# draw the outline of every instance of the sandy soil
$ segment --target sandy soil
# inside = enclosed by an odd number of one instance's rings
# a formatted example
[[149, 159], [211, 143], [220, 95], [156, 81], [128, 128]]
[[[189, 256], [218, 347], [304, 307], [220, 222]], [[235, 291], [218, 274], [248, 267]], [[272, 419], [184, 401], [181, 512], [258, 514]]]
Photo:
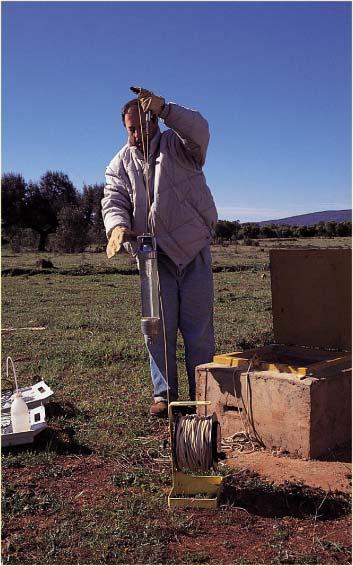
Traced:
[[351, 479], [352, 465], [349, 459], [349, 451], [347, 448], [338, 455], [341, 461], [302, 460], [265, 451], [257, 451], [250, 453], [237, 452], [229, 453], [226, 462], [229, 466], [239, 468], [251, 470], [270, 480], [277, 484], [281, 484], [286, 481], [293, 482], [299, 482], [314, 488], [320, 488], [326, 491], [342, 491], [347, 493], [351, 493], [352, 487]]

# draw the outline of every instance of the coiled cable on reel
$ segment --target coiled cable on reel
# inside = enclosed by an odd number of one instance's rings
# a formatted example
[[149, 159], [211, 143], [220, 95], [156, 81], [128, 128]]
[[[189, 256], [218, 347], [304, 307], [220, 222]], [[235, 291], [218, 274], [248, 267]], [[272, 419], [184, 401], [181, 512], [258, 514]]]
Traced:
[[183, 416], [179, 414], [175, 420], [173, 442], [174, 460], [178, 469], [186, 468], [195, 471], [205, 472], [215, 467], [217, 461], [218, 447], [220, 440], [220, 433], [219, 424], [215, 414], [209, 416], [187, 415]]

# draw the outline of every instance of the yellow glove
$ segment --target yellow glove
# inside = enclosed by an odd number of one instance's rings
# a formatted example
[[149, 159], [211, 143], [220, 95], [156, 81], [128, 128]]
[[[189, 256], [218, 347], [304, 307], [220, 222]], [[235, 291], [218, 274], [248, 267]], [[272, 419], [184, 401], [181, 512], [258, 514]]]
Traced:
[[121, 251], [122, 245], [125, 242], [130, 241], [136, 239], [136, 233], [123, 226], [118, 226], [113, 229], [106, 250], [107, 255], [110, 260], [113, 256]]
[[158, 116], [162, 111], [165, 105], [165, 99], [162, 97], [156, 95], [150, 91], [140, 87], [133, 87], [139, 90], [139, 95], [138, 97], [141, 104], [142, 108], [145, 113], [149, 111], [153, 114]]

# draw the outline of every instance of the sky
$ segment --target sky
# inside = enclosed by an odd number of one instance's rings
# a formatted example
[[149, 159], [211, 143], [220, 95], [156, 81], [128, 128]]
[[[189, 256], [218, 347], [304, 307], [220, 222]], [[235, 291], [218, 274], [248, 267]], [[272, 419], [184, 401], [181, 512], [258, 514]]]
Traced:
[[36, 181], [48, 170], [64, 171], [80, 191], [85, 184], [103, 183], [105, 168], [126, 141], [126, 133], [121, 122], [120, 109], [132, 96], [130, 85], [143, 86], [173, 102], [198, 110], [208, 120], [211, 136], [204, 173], [215, 200], [220, 219], [247, 221], [275, 219], [309, 212], [351, 208], [352, 165], [351, 10], [351, 2], [78, 2], [6, 2], [2, 3], [2, 173], [21, 173], [27, 181]]

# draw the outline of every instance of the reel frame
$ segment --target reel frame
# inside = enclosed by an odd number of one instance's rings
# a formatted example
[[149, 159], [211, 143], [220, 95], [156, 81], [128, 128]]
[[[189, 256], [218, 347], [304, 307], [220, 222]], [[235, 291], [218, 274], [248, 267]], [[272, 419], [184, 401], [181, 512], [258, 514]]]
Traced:
[[203, 508], [217, 508], [218, 501], [222, 485], [223, 476], [213, 475], [212, 476], [187, 474], [179, 470], [175, 456], [173, 412], [173, 408], [205, 405], [209, 405], [211, 401], [174, 401], [168, 404], [168, 412], [172, 460], [172, 488], [168, 496], [168, 508], [182, 507]]

